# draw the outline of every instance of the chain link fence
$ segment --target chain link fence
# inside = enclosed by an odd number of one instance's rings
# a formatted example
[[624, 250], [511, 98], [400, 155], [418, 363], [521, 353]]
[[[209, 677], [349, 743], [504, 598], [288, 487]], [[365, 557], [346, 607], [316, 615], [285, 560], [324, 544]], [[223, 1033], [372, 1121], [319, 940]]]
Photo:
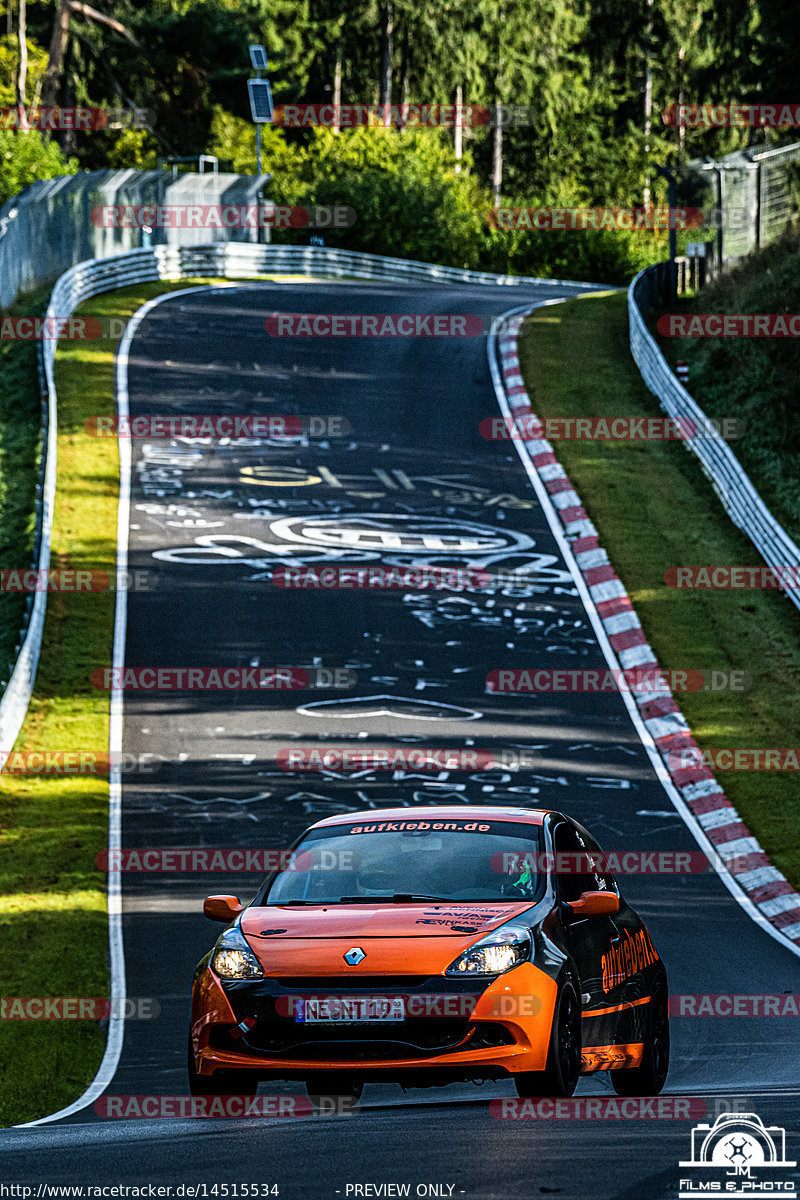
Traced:
[[745, 256], [764, 247], [777, 238], [785, 228], [800, 216], [800, 142], [778, 148], [752, 147], [728, 155], [718, 161], [707, 159], [693, 160], [682, 169], [678, 168], [682, 200], [717, 212], [717, 232], [709, 236], [710, 245], [709, 256], [714, 258], [716, 269], [733, 266]]

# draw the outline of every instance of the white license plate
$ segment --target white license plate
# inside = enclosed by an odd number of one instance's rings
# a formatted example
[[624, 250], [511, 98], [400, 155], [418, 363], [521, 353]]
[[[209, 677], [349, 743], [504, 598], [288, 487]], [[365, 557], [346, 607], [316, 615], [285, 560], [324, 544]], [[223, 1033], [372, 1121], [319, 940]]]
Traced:
[[405, 1018], [405, 1003], [403, 997], [326, 997], [322, 998], [306, 998], [296, 1002], [296, 1021], [311, 1024], [349, 1024], [402, 1022]]

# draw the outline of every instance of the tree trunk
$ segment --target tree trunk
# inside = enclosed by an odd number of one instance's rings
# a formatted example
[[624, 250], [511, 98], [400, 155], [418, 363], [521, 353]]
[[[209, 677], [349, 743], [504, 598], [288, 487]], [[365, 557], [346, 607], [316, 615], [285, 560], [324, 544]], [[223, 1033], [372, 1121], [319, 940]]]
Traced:
[[[16, 103], [19, 108], [25, 109], [26, 102], [27, 68], [28, 64], [26, 34], [26, 0], [19, 0], [18, 38], [19, 48], [19, 58], [18, 69], [15, 83], [16, 97]], [[11, 0], [9, 0], [9, 12], [11, 8]]]
[[[684, 103], [684, 65], [685, 47], [681, 46], [678, 53], [679, 63], [679, 90], [678, 97], [679, 113]], [[679, 120], [678, 129], [679, 150], [683, 151], [685, 143], [685, 127]]]
[[43, 107], [49, 107], [55, 104], [56, 92], [69, 33], [70, 5], [70, 0], [61, 0], [54, 24], [50, 43], [48, 64], [41, 85], [41, 103]]
[[[60, 0], [51, 38], [48, 64], [40, 86], [42, 106], [47, 107], [54, 105], [69, 35], [69, 26], [70, 14], [74, 12], [90, 20], [108, 26], [135, 45], [139, 44], [129, 29], [114, 18], [109, 17], [79, 0]], [[39, 87], [33, 104], [39, 103]]]
[[405, 116], [407, 109], [409, 97], [409, 41], [407, 28], [403, 37], [400, 61], [400, 75], [398, 93], [400, 108], [399, 133], [403, 133], [406, 125]]
[[495, 104], [495, 124], [493, 154], [493, 164], [492, 183], [494, 198], [494, 207], [499, 209], [501, 200], [503, 169], [503, 145], [502, 122], [502, 106], [499, 102]]
[[379, 102], [381, 106], [391, 105], [393, 36], [394, 32], [394, 13], [392, 0], [387, 0], [385, 11], [385, 16]]
[[[652, 106], [652, 74], [651, 45], [653, 25], [652, 11], [653, 5], [653, 0], [647, 0], [648, 14], [645, 30], [645, 53], [646, 57], [645, 70], [644, 101], [644, 119], [645, 153], [649, 155], [650, 149]], [[644, 194], [643, 199], [645, 208], [649, 208], [651, 197], [649, 173], [645, 179]]]
[[334, 116], [333, 131], [334, 135], [338, 135], [340, 130], [341, 83], [342, 77], [342, 57], [341, 40], [337, 44], [335, 68], [333, 96], [334, 110]]

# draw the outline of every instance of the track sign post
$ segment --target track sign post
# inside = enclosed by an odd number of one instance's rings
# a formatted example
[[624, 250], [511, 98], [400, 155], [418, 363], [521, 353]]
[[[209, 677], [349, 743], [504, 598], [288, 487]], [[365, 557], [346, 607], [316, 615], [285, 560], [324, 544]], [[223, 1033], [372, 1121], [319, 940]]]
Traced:
[[270, 83], [265, 79], [248, 79], [248, 89], [251, 109], [252, 119], [257, 125], [273, 122], [274, 109]]
[[264, 46], [259, 45], [250, 45], [249, 50], [252, 68], [259, 72], [268, 70], [268, 60], [266, 51]]
[[249, 45], [249, 51], [252, 67], [257, 73], [257, 78], [248, 80], [248, 89], [252, 119], [256, 126], [257, 140], [257, 175], [261, 176], [261, 124], [273, 122], [274, 117], [274, 108], [269, 80], [261, 78], [261, 72], [268, 70], [268, 59], [265, 47], [261, 45]]

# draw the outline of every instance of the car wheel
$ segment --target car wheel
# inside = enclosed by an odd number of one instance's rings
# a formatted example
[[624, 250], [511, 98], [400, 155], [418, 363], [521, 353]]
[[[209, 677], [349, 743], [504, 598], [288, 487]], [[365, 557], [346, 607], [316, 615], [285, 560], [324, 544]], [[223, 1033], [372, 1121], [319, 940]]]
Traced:
[[191, 1037], [188, 1046], [188, 1065], [187, 1070], [190, 1096], [226, 1096], [230, 1095], [252, 1097], [256, 1095], [258, 1087], [258, 1079], [244, 1071], [216, 1071], [213, 1075], [205, 1076], [196, 1074]]
[[306, 1090], [313, 1107], [321, 1112], [338, 1113], [350, 1112], [357, 1106], [363, 1091], [363, 1081], [347, 1075], [334, 1073], [322, 1080], [318, 1079], [306, 1082]]
[[573, 1095], [579, 1078], [581, 1065], [581, 1010], [573, 985], [567, 981], [559, 992], [554, 1013], [547, 1063], [545, 1071], [521, 1073], [514, 1078], [518, 1095], [523, 1098], [547, 1096], [568, 1097]]
[[660, 1094], [666, 1081], [669, 1065], [670, 1047], [668, 994], [665, 989], [659, 989], [652, 997], [641, 1067], [617, 1069], [609, 1072], [614, 1092], [621, 1096], [648, 1096]]

